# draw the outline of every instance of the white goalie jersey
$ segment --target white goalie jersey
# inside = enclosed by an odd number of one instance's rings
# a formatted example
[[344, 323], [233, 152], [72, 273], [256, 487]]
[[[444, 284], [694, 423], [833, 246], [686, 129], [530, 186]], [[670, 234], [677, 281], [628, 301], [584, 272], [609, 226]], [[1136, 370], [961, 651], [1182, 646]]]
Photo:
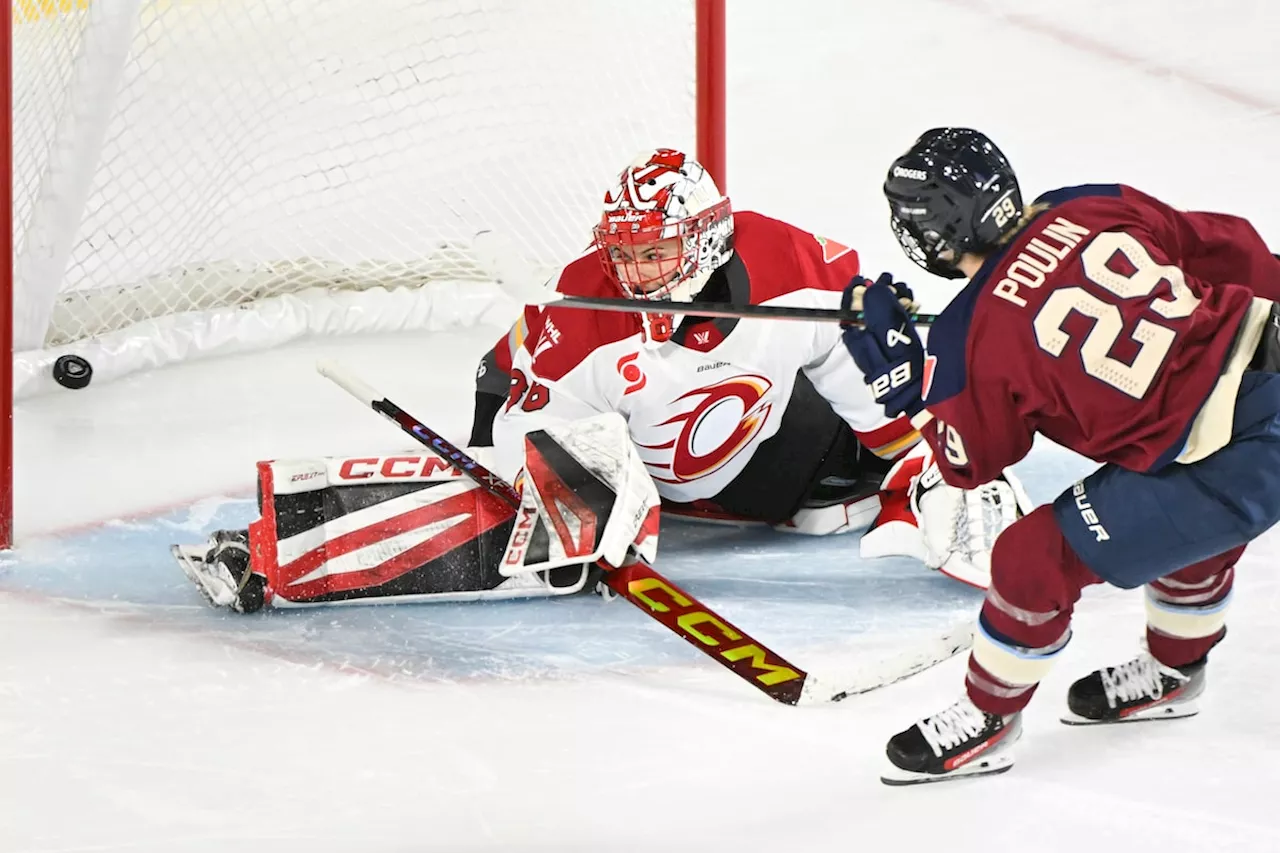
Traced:
[[[741, 473], [761, 444], [777, 434], [801, 373], [864, 444], [878, 455], [893, 459], [919, 438], [905, 419], [887, 419], [842, 343], [840, 326], [830, 323], [688, 317], [667, 343], [645, 346], [636, 315], [553, 307], [528, 309], [509, 335], [503, 367], [512, 378], [508, 398], [493, 424], [493, 438], [503, 474], [513, 476], [520, 463], [521, 437], [528, 432], [606, 412], [621, 413], [640, 457], [664, 499], [684, 503], [713, 498]], [[757, 214], [736, 213], [735, 252], [703, 294], [739, 303], [838, 308], [844, 286], [858, 271], [857, 254], [848, 248]], [[556, 289], [573, 295], [618, 296], [593, 253], [574, 262], [563, 270]]]

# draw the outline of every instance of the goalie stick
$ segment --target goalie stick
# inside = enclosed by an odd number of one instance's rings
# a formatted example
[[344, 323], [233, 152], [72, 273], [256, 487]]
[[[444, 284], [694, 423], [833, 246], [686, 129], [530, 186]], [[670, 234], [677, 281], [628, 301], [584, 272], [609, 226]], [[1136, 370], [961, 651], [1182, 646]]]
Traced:
[[[674, 302], [670, 300], [567, 296], [531, 278], [511, 247], [504, 239], [489, 231], [482, 231], [474, 237], [474, 247], [484, 267], [489, 271], [502, 291], [517, 301], [527, 305], [553, 305], [569, 308], [637, 313], [680, 314], [703, 317], [747, 318], [829, 322], [858, 325], [863, 321], [862, 311], [714, 302]], [[929, 326], [938, 318], [936, 314], [916, 313], [910, 317], [919, 326]]]
[[[716, 661], [778, 702], [795, 706], [806, 693], [808, 674], [759, 643], [661, 575], [645, 562], [639, 561], [630, 565], [616, 567], [600, 562], [604, 581], [611, 589]], [[483, 488], [516, 508], [520, 507], [520, 495], [511, 485], [335, 362], [324, 360], [317, 364], [318, 372], [385, 417], [475, 481]]]
[[[602, 564], [604, 582], [618, 594], [713, 659], [779, 703], [791, 705], [811, 705], [835, 702], [891, 684], [938, 664], [971, 647], [971, 628], [967, 625], [953, 629], [925, 646], [879, 663], [843, 678], [844, 686], [837, 690], [794, 666], [721, 617], [642, 561], [620, 568]], [[518, 508], [521, 495], [508, 483], [335, 362], [326, 359], [317, 364], [318, 372], [388, 419], [494, 495]]]

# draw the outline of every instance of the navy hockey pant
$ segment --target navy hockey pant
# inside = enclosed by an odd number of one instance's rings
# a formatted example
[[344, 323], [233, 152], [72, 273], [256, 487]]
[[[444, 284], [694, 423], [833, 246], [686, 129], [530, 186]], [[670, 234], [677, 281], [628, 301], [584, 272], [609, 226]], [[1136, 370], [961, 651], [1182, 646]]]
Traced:
[[1154, 474], [1139, 474], [1111, 465], [1104, 466], [1058, 497], [1053, 508], [1064, 537], [1084, 563], [1103, 580], [1121, 588], [1134, 588], [1179, 569], [1249, 543], [1280, 520], [1280, 374], [1246, 372], [1236, 404], [1232, 442], [1209, 457], [1190, 465], [1170, 464]]

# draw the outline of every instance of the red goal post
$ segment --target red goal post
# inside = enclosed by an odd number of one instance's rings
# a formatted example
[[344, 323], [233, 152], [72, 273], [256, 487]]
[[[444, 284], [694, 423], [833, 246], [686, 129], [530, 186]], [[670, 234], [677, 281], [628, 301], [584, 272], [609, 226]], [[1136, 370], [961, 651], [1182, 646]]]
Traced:
[[[468, 251], [468, 239], [484, 229], [505, 232], [532, 270], [549, 272], [581, 251], [607, 181], [638, 151], [661, 144], [693, 150], [721, 184], [725, 182], [725, 0], [537, 0], [118, 0], [9, 0], [10, 25], [2, 48], [5, 104], [0, 160], [9, 199], [0, 323], [7, 357], [0, 369], [0, 390], [10, 401], [41, 393], [77, 393], [55, 387], [49, 369], [58, 355], [74, 351], [93, 363], [96, 382], [184, 358], [264, 347], [309, 334], [438, 328], [504, 316], [485, 269]], [[13, 543], [13, 405], [0, 421], [0, 547]]]

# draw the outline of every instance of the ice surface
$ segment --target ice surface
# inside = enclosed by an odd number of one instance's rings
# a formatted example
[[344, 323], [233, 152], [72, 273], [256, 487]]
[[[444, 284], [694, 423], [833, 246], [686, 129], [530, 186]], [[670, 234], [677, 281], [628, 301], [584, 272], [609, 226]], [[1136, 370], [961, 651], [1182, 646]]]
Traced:
[[[585, 599], [476, 605], [340, 608], [239, 617], [207, 609], [163, 548], [249, 516], [255, 459], [400, 449], [404, 437], [313, 372], [316, 357], [336, 357], [450, 438], [467, 437], [473, 364], [501, 329], [462, 332], [305, 342], [276, 352], [195, 363], [23, 402], [17, 410], [17, 552], [0, 558], [0, 851], [805, 850], [1273, 851], [1280, 848], [1280, 744], [1272, 626], [1280, 615], [1276, 533], [1263, 537], [1242, 560], [1229, 638], [1215, 654], [1202, 715], [1185, 721], [1105, 729], [1068, 729], [1055, 721], [1067, 685], [1084, 671], [1131, 656], [1143, 624], [1139, 594], [1091, 588], [1081, 602], [1074, 638], [1029, 711], [1018, 765], [1006, 776], [922, 789], [885, 789], [876, 779], [885, 738], [958, 693], [964, 665], [959, 657], [903, 683], [828, 707], [797, 709], [771, 705], [623, 603]], [[878, 188], [886, 163], [927, 126], [964, 122], [984, 128], [1006, 148], [1030, 193], [1070, 182], [1124, 180], [1182, 205], [1244, 213], [1266, 234], [1280, 231], [1269, 184], [1280, 99], [1271, 44], [1280, 14], [1271, 4], [1137, 3], [904, 0], [891, 4], [734, 0], [730, 5], [730, 181], [735, 202], [855, 243], [869, 268], [907, 269], [887, 229]], [[854, 536], [823, 541], [674, 523], [663, 532], [660, 568], [784, 654], [821, 675], [873, 663], [973, 617], [979, 595], [904, 560], [858, 561]], [[1091, 466], [1043, 443], [1019, 468], [1036, 500], [1045, 501]], [[934, 310], [947, 290], [911, 277]]]

